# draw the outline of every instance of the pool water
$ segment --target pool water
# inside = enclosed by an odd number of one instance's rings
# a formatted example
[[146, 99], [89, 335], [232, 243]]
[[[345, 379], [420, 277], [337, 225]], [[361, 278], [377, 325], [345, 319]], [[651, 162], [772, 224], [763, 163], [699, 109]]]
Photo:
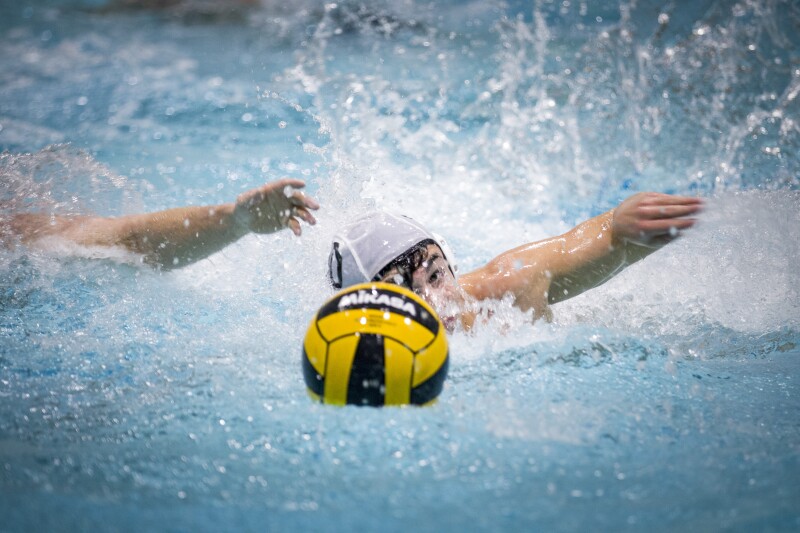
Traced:
[[[322, 205], [318, 225], [302, 235], [248, 236], [216, 255], [182, 269], [159, 273], [116, 258], [88, 259], [66, 251], [0, 250], [0, 530], [324, 531], [621, 531], [795, 531], [800, 529], [800, 103], [800, 7], [793, 1], [605, 2], [529, 1], [249, 2], [186, 0], [158, 10], [99, 0], [37, 0], [0, 4], [0, 216], [20, 211], [116, 215], [230, 201], [240, 192], [283, 176], [302, 178]], [[595, 290], [554, 306], [554, 321], [531, 324], [528, 317], [498, 303], [494, 322], [450, 337], [451, 372], [437, 404], [428, 408], [333, 408], [312, 403], [305, 392], [300, 363], [301, 342], [311, 317], [331, 292], [324, 281], [328, 242], [339, 223], [372, 206], [404, 211], [449, 238], [463, 273], [518, 244], [557, 234], [644, 189], [704, 196], [708, 204], [698, 227]]]

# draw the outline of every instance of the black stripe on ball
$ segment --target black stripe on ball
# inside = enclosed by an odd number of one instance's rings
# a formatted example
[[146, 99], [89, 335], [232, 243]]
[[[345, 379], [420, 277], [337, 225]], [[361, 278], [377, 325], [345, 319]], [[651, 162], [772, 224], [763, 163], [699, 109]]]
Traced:
[[449, 351], [441, 367], [427, 380], [411, 390], [410, 399], [410, 404], [420, 405], [425, 404], [437, 397], [442, 392], [445, 380], [448, 372], [449, 362]]
[[303, 349], [302, 368], [305, 382], [307, 385], [308, 389], [321, 398], [324, 393], [324, 378], [316, 370], [311, 363], [304, 347]]
[[362, 334], [357, 345], [355, 356], [352, 364], [347, 393], [347, 403], [359, 405], [376, 406], [384, 405], [385, 399], [385, 353], [383, 336], [372, 334]]

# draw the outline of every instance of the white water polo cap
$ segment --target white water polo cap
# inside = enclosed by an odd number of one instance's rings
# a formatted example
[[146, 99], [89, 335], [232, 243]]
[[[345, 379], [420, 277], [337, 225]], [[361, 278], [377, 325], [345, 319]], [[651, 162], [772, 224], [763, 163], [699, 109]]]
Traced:
[[376, 210], [361, 216], [339, 230], [334, 236], [328, 262], [328, 274], [333, 287], [339, 289], [366, 282], [376, 281], [376, 277], [384, 268], [413, 247], [425, 241], [431, 240], [439, 246], [454, 276], [457, 270], [453, 260], [453, 254], [446, 242], [438, 235], [429, 231], [424, 227], [409, 217]]

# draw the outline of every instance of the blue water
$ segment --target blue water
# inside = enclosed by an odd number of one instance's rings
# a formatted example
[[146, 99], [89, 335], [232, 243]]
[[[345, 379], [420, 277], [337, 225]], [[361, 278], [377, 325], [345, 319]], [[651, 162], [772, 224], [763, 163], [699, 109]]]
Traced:
[[[296, 2], [227, 7], [218, 2], [186, 1], [165, 10], [119, 9], [105, 1], [36, 1], [0, 4], [0, 215], [21, 211], [113, 215], [230, 201], [240, 192], [281, 176], [301, 177], [323, 205], [317, 225], [298, 239], [289, 234], [250, 236], [198, 264], [163, 274], [112, 260], [87, 260], [57, 251], [0, 250], [0, 531], [223, 531], [408, 531], [620, 531], [796, 531], [800, 529], [800, 71], [800, 7], [792, 1], [608, 2]], [[448, 237], [465, 272], [509, 247], [561, 232], [641, 189], [703, 195], [709, 202], [698, 228], [595, 290], [553, 307], [554, 322], [529, 324], [524, 315], [498, 305], [495, 322], [450, 338], [452, 365], [445, 390], [434, 407], [398, 409], [332, 408], [310, 403], [301, 378], [300, 345], [309, 319], [330, 293], [323, 276], [329, 238], [336, 226], [361, 209], [378, 206], [406, 212]]]

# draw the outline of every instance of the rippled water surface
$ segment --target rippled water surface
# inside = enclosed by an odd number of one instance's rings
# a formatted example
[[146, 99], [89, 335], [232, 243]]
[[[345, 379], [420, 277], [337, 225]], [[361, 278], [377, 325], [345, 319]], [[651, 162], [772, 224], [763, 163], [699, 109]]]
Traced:
[[[800, 268], [800, 7], [793, 1], [607, 2], [213, 2], [186, 0], [146, 10], [127, 2], [35, 0], [0, 4], [0, 216], [21, 211], [114, 215], [231, 201], [238, 193], [282, 176], [301, 177], [323, 205], [318, 224], [297, 239], [290, 235], [250, 236], [197, 264], [162, 274], [112, 258], [93, 260], [17, 248], [0, 250], [0, 530], [218, 531], [223, 530], [620, 531], [795, 531], [800, 529]], [[445, 390], [434, 407], [398, 409], [332, 408], [311, 403], [305, 392], [300, 366], [300, 343], [314, 310], [330, 295], [323, 275], [329, 237], [352, 214], [374, 206], [404, 211], [448, 237], [465, 272], [511, 247], [561, 232], [642, 190], [702, 195], [709, 203], [697, 228], [595, 290], [555, 306], [552, 323], [537, 322], [498, 306], [495, 323], [450, 336], [451, 368]]]

